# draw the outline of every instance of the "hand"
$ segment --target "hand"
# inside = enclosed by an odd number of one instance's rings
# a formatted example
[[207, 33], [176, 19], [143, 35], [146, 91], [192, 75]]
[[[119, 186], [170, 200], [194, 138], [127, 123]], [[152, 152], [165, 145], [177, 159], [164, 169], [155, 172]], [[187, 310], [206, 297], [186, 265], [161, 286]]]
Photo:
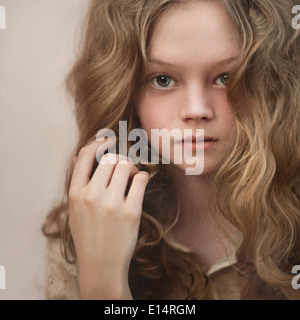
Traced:
[[[81, 149], [75, 164], [69, 192], [69, 221], [71, 233], [74, 241], [79, 267], [79, 286], [81, 297], [91, 299], [132, 299], [128, 283], [128, 272], [130, 264], [137, 241], [143, 201], [146, 186], [149, 180], [148, 172], [140, 172], [127, 157], [117, 154], [117, 164], [104, 163], [111, 157], [115, 157], [115, 154], [106, 154], [101, 160], [91, 180], [90, 177], [97, 150], [102, 145], [98, 142], [94, 142]], [[133, 178], [127, 197], [125, 194], [129, 180]]]

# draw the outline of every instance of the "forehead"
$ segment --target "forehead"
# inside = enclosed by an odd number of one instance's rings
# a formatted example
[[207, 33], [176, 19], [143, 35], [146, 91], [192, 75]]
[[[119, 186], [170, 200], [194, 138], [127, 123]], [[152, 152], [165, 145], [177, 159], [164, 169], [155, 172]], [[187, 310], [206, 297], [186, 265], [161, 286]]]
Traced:
[[169, 8], [158, 21], [154, 27], [153, 33], [149, 44], [148, 53], [151, 58], [165, 57], [169, 59], [192, 58], [199, 55], [202, 56], [206, 53], [212, 59], [224, 58], [224, 55], [229, 56], [234, 56], [238, 55], [240, 48], [240, 42], [237, 29], [232, 19], [222, 3], [219, 1], [199, 1], [190, 5], [179, 5]]

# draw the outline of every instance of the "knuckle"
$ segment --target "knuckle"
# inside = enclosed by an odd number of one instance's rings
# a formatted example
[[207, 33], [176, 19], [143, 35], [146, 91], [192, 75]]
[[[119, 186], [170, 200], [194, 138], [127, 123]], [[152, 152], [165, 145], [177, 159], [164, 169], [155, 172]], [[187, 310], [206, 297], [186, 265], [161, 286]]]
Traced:
[[124, 209], [124, 214], [123, 212], [124, 218], [125, 220], [131, 222], [135, 222], [139, 219], [140, 215], [137, 212], [137, 210], [133, 210], [132, 208], [127, 207], [125, 208]]
[[70, 189], [68, 195], [69, 202], [75, 202], [78, 198], [79, 194], [78, 196], [78, 192], [72, 189]]
[[103, 207], [103, 211], [105, 214], [110, 215], [116, 213], [117, 209], [115, 204], [111, 202], [107, 201], [108, 202], [104, 203]]
[[93, 207], [98, 201], [98, 195], [92, 192], [89, 192], [84, 195], [83, 200], [84, 204], [88, 207]]
[[106, 163], [112, 164], [116, 164], [116, 154], [110, 153], [106, 153], [106, 155], [105, 153], [101, 159], [100, 164], [108, 164]]
[[89, 152], [89, 147], [87, 146], [85, 146], [81, 148], [79, 152], [79, 156], [81, 157], [86, 156]]

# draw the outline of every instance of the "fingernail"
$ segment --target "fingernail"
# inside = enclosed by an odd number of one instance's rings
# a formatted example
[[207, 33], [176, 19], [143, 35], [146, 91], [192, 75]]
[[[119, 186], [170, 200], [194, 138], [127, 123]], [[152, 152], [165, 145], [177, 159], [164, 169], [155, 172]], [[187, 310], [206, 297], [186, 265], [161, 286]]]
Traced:
[[147, 176], [148, 177], [150, 177], [149, 173], [146, 171], [141, 171], [139, 172]]

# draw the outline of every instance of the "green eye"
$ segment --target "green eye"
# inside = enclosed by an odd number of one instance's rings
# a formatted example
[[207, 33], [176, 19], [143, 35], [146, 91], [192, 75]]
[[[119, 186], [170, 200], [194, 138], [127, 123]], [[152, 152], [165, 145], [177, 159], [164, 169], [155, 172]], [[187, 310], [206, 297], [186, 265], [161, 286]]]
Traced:
[[151, 82], [155, 87], [162, 88], [167, 88], [176, 84], [174, 80], [170, 77], [162, 74], [163, 75], [158, 75], [153, 78], [152, 78]]
[[225, 74], [221, 74], [215, 81], [216, 84], [220, 86], [226, 87], [227, 85], [228, 78], [228, 74], [224, 73]]

